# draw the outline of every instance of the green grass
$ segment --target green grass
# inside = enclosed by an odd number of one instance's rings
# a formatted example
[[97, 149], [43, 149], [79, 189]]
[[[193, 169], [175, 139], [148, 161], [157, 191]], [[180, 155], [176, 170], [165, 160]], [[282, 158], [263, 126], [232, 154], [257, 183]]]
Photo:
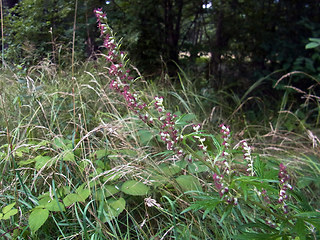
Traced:
[[[59, 72], [52, 76], [50, 72], [39, 71], [28, 74], [5, 71], [1, 77], [1, 168], [1, 186], [0, 199], [2, 208], [13, 202], [13, 215], [2, 220], [0, 233], [2, 238], [11, 239], [28, 239], [31, 233], [33, 239], [233, 239], [237, 235], [239, 239], [271, 236], [268, 228], [263, 222], [265, 214], [259, 204], [243, 199], [241, 204], [231, 208], [224, 204], [212, 205], [218, 199], [212, 179], [211, 170], [196, 162], [190, 163], [175, 158], [170, 151], [166, 151], [156, 129], [145, 124], [125, 106], [121, 97], [108, 88], [108, 79], [105, 75], [102, 63], [84, 63], [79, 69], [74, 82], [68, 78], [68, 72]], [[302, 130], [288, 131], [283, 124], [283, 118], [290, 116], [279, 114], [275, 129], [254, 123], [237, 114], [239, 106], [232, 103], [214, 101], [198, 93], [190, 80], [181, 77], [180, 87], [168, 89], [158, 89], [156, 85], [140, 84], [139, 92], [152, 102], [152, 96], [163, 95], [166, 100], [166, 108], [181, 114], [181, 129], [188, 135], [187, 127], [193, 122], [202, 121], [207, 129], [202, 135], [219, 140], [217, 122], [222, 122], [225, 116], [232, 113], [235, 118], [231, 122], [239, 122], [231, 140], [235, 143], [245, 136], [254, 146], [255, 159], [260, 159], [274, 176], [280, 161], [289, 166], [292, 182], [297, 190], [291, 196], [293, 205], [289, 207], [299, 212], [310, 212], [320, 208], [318, 201], [320, 168], [317, 142], [307, 137], [316, 129], [308, 129], [303, 125]], [[283, 229], [279, 224], [280, 233], [273, 229], [273, 235], [284, 238], [288, 236], [300, 236], [299, 231], [287, 229], [290, 224]], [[309, 223], [301, 231], [310, 233], [309, 237], [315, 239], [318, 234]], [[232, 150], [233, 158], [232, 162], [242, 169], [240, 160], [241, 152]], [[121, 187], [130, 180], [135, 182], [132, 186], [133, 192], [127, 192]], [[211, 101], [211, 106], [221, 109], [214, 112], [215, 116], [213, 121], [211, 108], [201, 102]], [[179, 183], [183, 176], [190, 176], [192, 184], [188, 187], [183, 186], [190, 180]], [[146, 197], [154, 198], [159, 205], [147, 206]], [[190, 138], [187, 144], [192, 148], [197, 148]], [[201, 186], [201, 191], [197, 192], [192, 183]], [[248, 196], [254, 199], [253, 192], [247, 192]], [[284, 103], [280, 111], [285, 112]], [[216, 100], [224, 97], [215, 95]], [[216, 156], [217, 152], [212, 149], [212, 154]], [[261, 217], [254, 218], [254, 212]], [[277, 221], [275, 213], [272, 220]], [[203, 170], [194, 170], [202, 166]], [[173, 164], [180, 160], [180, 165]], [[93, 64], [100, 67], [93, 68]], [[197, 157], [200, 153], [195, 151]]]
[[[1, 77], [0, 138], [0, 237], [6, 239], [212, 239], [319, 239], [319, 190], [320, 162], [318, 129], [320, 112], [316, 84], [304, 91], [288, 86], [285, 91], [283, 97], [267, 104], [268, 96], [258, 95], [263, 82], [268, 80], [271, 76], [259, 80], [239, 97], [226, 87], [222, 89], [199, 88], [198, 82], [205, 79], [194, 80], [180, 68], [179, 81], [172, 84], [162, 84], [163, 79], [146, 80], [137, 72], [132, 75], [136, 77], [129, 89], [147, 105], [139, 112], [153, 117], [153, 122], [143, 122], [134, 111], [128, 107], [124, 97], [109, 88], [112, 77], [108, 72], [108, 66], [103, 58], [78, 64], [73, 78], [70, 70], [43, 63], [28, 69], [2, 69]], [[177, 149], [183, 150], [182, 156], [169, 149], [159, 133], [165, 129], [163, 116], [169, 117], [176, 113], [172, 126], [184, 137], [176, 141]], [[278, 202], [279, 190], [285, 186], [278, 179], [280, 162], [286, 166], [290, 178], [284, 181], [294, 186], [292, 191], [287, 190], [289, 212], [285, 215], [282, 209], [283, 204]], [[252, 151], [248, 153], [253, 162], [253, 176], [246, 175], [249, 162], [243, 160], [244, 149], [241, 140], [246, 140]], [[166, 112], [156, 112], [154, 96], [163, 96]], [[220, 123], [231, 124], [231, 136], [221, 132]], [[295, 97], [299, 94], [308, 101], [298, 105]], [[228, 187], [228, 192], [222, 192], [221, 183]], [[201, 128], [194, 127], [201, 122]]]

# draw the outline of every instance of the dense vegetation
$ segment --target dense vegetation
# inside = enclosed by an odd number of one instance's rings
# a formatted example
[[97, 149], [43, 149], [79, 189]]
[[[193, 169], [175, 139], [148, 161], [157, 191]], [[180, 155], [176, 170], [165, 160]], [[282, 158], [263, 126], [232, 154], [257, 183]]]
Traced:
[[[320, 233], [320, 180], [320, 107], [319, 30], [320, 4], [316, 1], [268, 1], [264, 0], [190, 1], [175, 0], [149, 1], [106, 1], [23, 0], [19, 1], [2, 1], [2, 58], [0, 89], [0, 238], [11, 239], [320, 239]], [[105, 4], [103, 9], [92, 10]]]

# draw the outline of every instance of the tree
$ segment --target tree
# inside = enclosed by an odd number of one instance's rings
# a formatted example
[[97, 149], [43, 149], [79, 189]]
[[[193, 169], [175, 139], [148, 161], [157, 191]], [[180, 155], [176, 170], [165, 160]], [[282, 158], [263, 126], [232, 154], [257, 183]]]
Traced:
[[[10, 14], [6, 16], [6, 37], [5, 41], [8, 46], [6, 49], [6, 59], [12, 62], [28, 64], [35, 64], [45, 57], [54, 63], [63, 64], [71, 60], [71, 44], [73, 36], [73, 28], [75, 9], [75, 1], [57, 0], [22, 0], [10, 10]], [[79, 60], [84, 59], [90, 55], [95, 47], [94, 39], [97, 37], [96, 24], [96, 20], [92, 10], [105, 2], [101, 0], [85, 0], [83, 1], [78, 1], [77, 13], [75, 48], [77, 56]]]
[[11, 8], [15, 6], [19, 1], [20, 0], [3, 0], [3, 6], [6, 8]]

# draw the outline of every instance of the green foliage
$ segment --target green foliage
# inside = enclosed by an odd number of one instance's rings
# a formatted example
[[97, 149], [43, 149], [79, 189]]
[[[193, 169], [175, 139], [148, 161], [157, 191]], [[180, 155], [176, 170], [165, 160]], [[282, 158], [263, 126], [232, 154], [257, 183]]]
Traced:
[[49, 210], [45, 208], [39, 207], [33, 209], [29, 217], [29, 221], [30, 228], [33, 233], [39, 230], [40, 227], [45, 223], [48, 218], [49, 214]]
[[[75, 2], [60, 0], [22, 0], [14, 7], [9, 9], [5, 19], [6, 29], [4, 42], [7, 46], [5, 50], [5, 60], [14, 64], [20, 64], [23, 66], [30, 66], [46, 60], [62, 66], [67, 66], [71, 61], [73, 34], [73, 28], [75, 9]], [[94, 38], [97, 31], [93, 31], [95, 24], [95, 20], [92, 13], [92, 7], [104, 1], [94, 0], [88, 0], [84, 1], [78, 1], [77, 9], [75, 49], [76, 59], [82, 60], [86, 57], [90, 57], [94, 48]]]
[[14, 202], [2, 208], [2, 210], [0, 214], [0, 220], [6, 220], [10, 219], [11, 216], [13, 216], [18, 213], [18, 210], [13, 207], [17, 204]]
[[310, 41], [305, 47], [306, 49], [310, 49], [319, 47], [320, 45], [320, 39], [318, 38], [309, 38], [309, 42]]
[[130, 180], [123, 183], [121, 187], [121, 191], [127, 194], [135, 196], [145, 195], [147, 194], [149, 190], [148, 186], [147, 186], [140, 182], [138, 182], [134, 180]]
[[[309, 118], [308, 108], [315, 105], [300, 106], [292, 118], [280, 114], [286, 113], [293, 93], [288, 90], [282, 100], [275, 123], [273, 116], [268, 116], [265, 126], [237, 114], [248, 97], [265, 79], [261, 80], [246, 91], [243, 97], [233, 96], [236, 107], [227, 101], [233, 97], [223, 92], [215, 91], [225, 99], [219, 103], [218, 96], [212, 99], [195, 92], [194, 86], [185, 73], [181, 74], [181, 83], [178, 89], [159, 89], [161, 84], [153, 89], [137, 79], [129, 86], [138, 85], [135, 92], [147, 105], [139, 113], [147, 110], [154, 122], [143, 122], [128, 107], [122, 97], [106, 88], [112, 79], [105, 70], [106, 64], [97, 62], [85, 62], [71, 80], [71, 72], [61, 72], [57, 74], [39, 70], [5, 75], [1, 78], [0, 147], [0, 201], [2, 205], [0, 212], [0, 236], [9, 239], [46, 239], [50, 238], [109, 239], [266, 239], [310, 239], [319, 237], [319, 166], [318, 139], [313, 128], [318, 123]], [[167, 124], [178, 131], [180, 136], [175, 143], [178, 149], [170, 149], [159, 133], [164, 129], [162, 114], [166, 114]], [[284, 183], [293, 185], [293, 190], [285, 189], [288, 212], [284, 212], [284, 204], [279, 199], [280, 190], [284, 190], [284, 185], [279, 178], [279, 163], [286, 164], [290, 179], [286, 179]], [[155, 104], [154, 96], [159, 96], [159, 92], [164, 95], [165, 112], [158, 112], [152, 108]], [[226, 126], [217, 128], [217, 122], [227, 121], [224, 117], [235, 123], [238, 131], [226, 134]], [[316, 89], [308, 97], [317, 100]], [[252, 148], [244, 145], [243, 138], [252, 144]], [[204, 122], [202, 126], [195, 124], [200, 118]], [[301, 128], [296, 130], [296, 120]], [[212, 103], [218, 110], [212, 111]], [[311, 110], [319, 115], [319, 110]], [[300, 113], [304, 107], [305, 114]]]

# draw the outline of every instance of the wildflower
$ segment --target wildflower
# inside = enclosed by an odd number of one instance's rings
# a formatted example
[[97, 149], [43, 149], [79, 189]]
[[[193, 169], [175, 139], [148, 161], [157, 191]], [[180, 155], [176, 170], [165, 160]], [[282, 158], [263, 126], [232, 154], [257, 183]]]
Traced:
[[219, 125], [220, 129], [221, 127], [220, 133], [221, 131], [223, 141], [222, 144], [224, 147], [224, 149], [222, 153], [222, 156], [227, 156], [230, 154], [225, 150], [229, 150], [228, 149], [230, 145], [229, 141], [230, 141], [231, 132], [230, 131], [230, 127], [223, 124]]
[[241, 145], [243, 153], [243, 157], [247, 163], [247, 168], [246, 170], [248, 175], [253, 176], [255, 175], [253, 167], [253, 159], [251, 155], [251, 148], [244, 139], [242, 142], [241, 140]]
[[215, 186], [221, 198], [224, 194], [228, 193], [229, 189], [223, 182], [223, 175], [220, 176], [215, 173], [214, 172], [213, 178]]
[[282, 208], [285, 214], [288, 213], [288, 207], [285, 201], [288, 197], [287, 192], [288, 189], [292, 190], [293, 188], [289, 183], [290, 175], [287, 173], [286, 166], [285, 166], [281, 163], [279, 167], [279, 173], [278, 175], [280, 183], [280, 188], [278, 201], [281, 205], [282, 203]]
[[[119, 43], [116, 42], [112, 31], [106, 22], [108, 17], [103, 13], [101, 8], [94, 10], [102, 37], [104, 37], [104, 41], [103, 45], [108, 51], [106, 58], [106, 60], [109, 64], [108, 71], [109, 76], [112, 77], [109, 87], [123, 96], [129, 109], [139, 116], [140, 119], [146, 123], [151, 125], [155, 124], [154, 117], [149, 116], [149, 110], [147, 105], [135, 91], [131, 87], [132, 80], [135, 79], [130, 74], [130, 69], [126, 68], [125, 54], [120, 51]], [[176, 128], [175, 123], [177, 116], [171, 113], [166, 111], [163, 105], [163, 97], [157, 97], [154, 98], [154, 107], [160, 115], [158, 119], [160, 123], [160, 133], [161, 139], [165, 142], [167, 150], [175, 151], [178, 155], [184, 152], [176, 145], [182, 138]]]
[[158, 204], [156, 200], [151, 198], [152, 197], [149, 197], [144, 199], [146, 206], [151, 207], [157, 207], [161, 209], [162, 209], [161, 205], [159, 203]]
[[193, 130], [196, 132], [198, 132], [200, 128], [200, 124], [196, 124], [194, 125], [193, 126]]

